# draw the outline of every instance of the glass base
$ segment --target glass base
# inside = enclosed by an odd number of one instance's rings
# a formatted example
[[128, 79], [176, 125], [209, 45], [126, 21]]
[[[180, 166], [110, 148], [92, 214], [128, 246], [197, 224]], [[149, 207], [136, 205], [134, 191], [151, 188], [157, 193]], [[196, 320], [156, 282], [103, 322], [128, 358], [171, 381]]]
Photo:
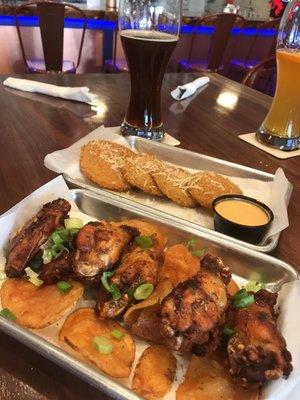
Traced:
[[296, 138], [281, 137], [275, 136], [271, 134], [265, 129], [262, 126], [256, 133], [256, 137], [258, 141], [266, 145], [285, 151], [289, 151], [296, 150], [299, 148], [300, 142], [300, 137]]
[[135, 127], [133, 126], [124, 121], [121, 126], [121, 132], [123, 136], [137, 136], [142, 138], [156, 141], [160, 142], [164, 139], [165, 133], [165, 131], [163, 125], [160, 126], [155, 128], [151, 128], [143, 127], [145, 128]]

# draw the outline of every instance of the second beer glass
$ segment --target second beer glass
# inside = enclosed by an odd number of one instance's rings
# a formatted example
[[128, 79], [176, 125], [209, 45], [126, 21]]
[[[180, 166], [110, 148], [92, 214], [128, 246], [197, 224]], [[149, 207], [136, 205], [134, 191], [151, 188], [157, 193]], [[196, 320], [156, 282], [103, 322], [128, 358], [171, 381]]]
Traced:
[[119, 12], [119, 26], [121, 39], [130, 73], [131, 83], [131, 89], [129, 105], [121, 130], [123, 135], [135, 135], [154, 140], [161, 141], [164, 136], [164, 129], [161, 114], [161, 88], [165, 71], [171, 55], [177, 43], [179, 35], [181, 11], [181, 0], [121, 0]]

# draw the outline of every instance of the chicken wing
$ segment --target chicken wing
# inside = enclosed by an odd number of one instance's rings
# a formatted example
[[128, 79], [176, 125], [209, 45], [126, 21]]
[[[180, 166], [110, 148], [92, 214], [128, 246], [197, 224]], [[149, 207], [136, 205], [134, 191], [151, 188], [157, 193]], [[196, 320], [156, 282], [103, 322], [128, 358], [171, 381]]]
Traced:
[[110, 294], [103, 295], [103, 289], [100, 293], [98, 301], [96, 305], [96, 312], [100, 319], [111, 318], [118, 316], [127, 308], [130, 303], [131, 299], [128, 293], [134, 292], [135, 288], [144, 283], [149, 283], [155, 286], [157, 282], [159, 269], [159, 255], [150, 249], [142, 249], [139, 247], [135, 247], [123, 256], [119, 266], [116, 270], [114, 275], [110, 278], [109, 285], [115, 285], [123, 296], [117, 300], [113, 300]]
[[223, 263], [221, 259], [208, 254], [202, 259], [200, 271], [193, 277], [181, 283], [163, 300], [159, 314], [161, 321], [160, 327], [162, 334], [166, 337], [174, 339], [174, 349], [182, 352], [191, 351], [201, 355], [205, 350], [205, 345], [211, 340], [216, 339], [218, 326], [229, 304], [226, 286], [230, 280], [230, 271]]
[[41, 279], [45, 285], [49, 285], [54, 284], [65, 278], [68, 278], [74, 276], [73, 267], [72, 269], [73, 261], [73, 252], [65, 250], [59, 258], [53, 260], [47, 264], [43, 264], [43, 269], [39, 275], [39, 279]]
[[105, 221], [99, 222], [90, 222], [80, 229], [77, 235], [75, 242], [76, 250], [74, 260], [74, 272], [80, 277], [84, 277], [90, 279], [94, 278], [99, 275], [102, 271], [112, 269], [114, 265], [119, 259], [122, 253], [134, 236], [138, 235], [138, 231], [130, 227], [124, 226], [119, 227], [112, 223]]
[[25, 226], [21, 230], [13, 239], [9, 247], [5, 268], [5, 272], [8, 277], [16, 277], [21, 276], [29, 260], [38, 252], [41, 245], [46, 242], [49, 237], [59, 226], [63, 224], [64, 219], [66, 219], [71, 208], [71, 205], [65, 199], [58, 199], [44, 205], [34, 218], [27, 222]]
[[274, 308], [277, 299], [277, 295], [262, 289], [255, 294], [255, 302], [250, 306], [243, 308], [229, 308], [226, 322], [234, 332], [233, 336], [229, 340], [227, 348], [229, 357], [230, 371], [237, 383], [242, 386], [252, 388], [260, 387], [264, 382], [278, 379], [283, 377], [287, 378], [292, 370], [291, 359], [291, 355], [287, 349], [285, 340], [279, 331], [276, 325], [276, 319]]

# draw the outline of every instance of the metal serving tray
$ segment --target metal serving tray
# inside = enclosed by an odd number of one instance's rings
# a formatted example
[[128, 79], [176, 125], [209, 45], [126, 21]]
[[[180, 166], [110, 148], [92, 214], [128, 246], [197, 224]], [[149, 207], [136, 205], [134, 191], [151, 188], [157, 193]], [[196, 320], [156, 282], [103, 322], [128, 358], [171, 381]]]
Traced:
[[[199, 170], [213, 171], [224, 175], [252, 179], [256, 179], [267, 182], [272, 182], [274, 179], [274, 175], [244, 166], [190, 151], [170, 146], [136, 137], [128, 137], [127, 140], [132, 149], [141, 153], [150, 153], [155, 155], [160, 159], [171, 163], [175, 163], [181, 167]], [[228, 236], [171, 214], [168, 214], [168, 219], [199, 231], [209, 233], [219, 240], [225, 239], [233, 243], [241, 245], [249, 249], [255, 250], [260, 252], [269, 253], [277, 246], [280, 235], [280, 233], [265, 239], [257, 245], [251, 244]], [[120, 194], [102, 189], [94, 185], [75, 180], [64, 174], [65, 179], [69, 182], [78, 187], [82, 187], [105, 196], [110, 196], [126, 203], [134, 203], [136, 208], [147, 209], [151, 209], [151, 212], [161, 217], [166, 213], [150, 206], [142, 206], [141, 203], [125, 198]]]
[[[185, 242], [190, 239], [192, 235], [197, 237], [201, 246], [206, 247], [212, 254], [220, 256], [231, 269], [236, 279], [241, 282], [259, 275], [267, 285], [268, 290], [278, 291], [284, 283], [298, 279], [298, 273], [289, 265], [268, 255], [262, 254], [222, 239], [217, 238], [204, 231], [180, 224], [179, 222], [169, 221], [166, 214], [162, 217], [136, 207], [134, 203], [126, 204], [115, 198], [103, 196], [80, 189], [71, 190], [75, 202], [80, 211], [94, 218], [105, 219], [140, 218], [156, 222], [168, 237], [168, 245]], [[89, 383], [115, 399], [137, 400], [142, 398], [125, 387], [118, 381], [107, 376], [87, 361], [77, 356], [70, 350], [71, 355], [39, 336], [39, 332], [25, 329], [15, 323], [0, 317], [0, 329], [16, 339]]]

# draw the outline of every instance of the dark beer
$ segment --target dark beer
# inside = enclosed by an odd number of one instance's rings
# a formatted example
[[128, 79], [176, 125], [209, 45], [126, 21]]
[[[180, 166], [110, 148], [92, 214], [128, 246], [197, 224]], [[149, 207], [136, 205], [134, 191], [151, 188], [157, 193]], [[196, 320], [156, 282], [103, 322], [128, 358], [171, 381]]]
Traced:
[[129, 68], [131, 79], [131, 92], [129, 105], [122, 128], [122, 131], [125, 135], [132, 134], [150, 138], [159, 139], [159, 135], [163, 136], [163, 127], [161, 115], [161, 88], [164, 75], [169, 59], [177, 43], [178, 37], [166, 33], [155, 31], [123, 30], [121, 33], [121, 39]]

